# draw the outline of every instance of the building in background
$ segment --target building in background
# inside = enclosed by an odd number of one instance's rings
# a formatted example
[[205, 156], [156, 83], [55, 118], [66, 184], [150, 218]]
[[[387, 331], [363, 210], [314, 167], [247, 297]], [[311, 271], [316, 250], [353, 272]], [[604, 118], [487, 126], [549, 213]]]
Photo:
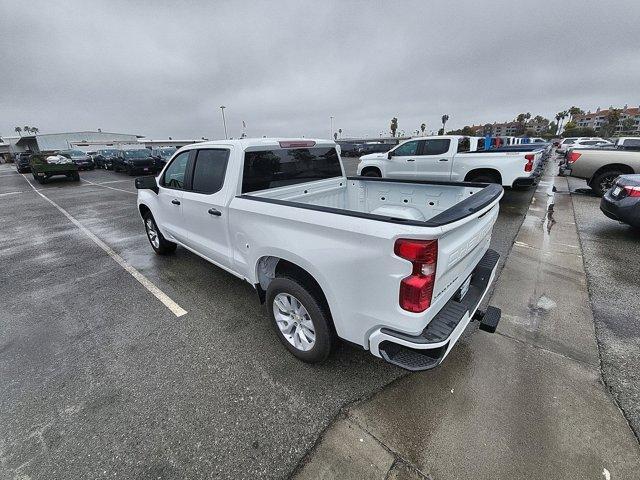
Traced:
[[133, 134], [126, 134], [96, 131], [84, 131], [82, 132], [71, 132], [44, 134], [26, 135], [15, 137], [5, 137], [5, 140], [9, 142], [11, 153], [28, 152], [49, 152], [59, 150], [72, 149], [77, 149], [87, 151], [103, 148], [120, 148], [130, 146], [137, 147], [139, 143], [138, 139], [143, 137]]
[[[629, 107], [626, 104], [622, 109], [616, 132], [618, 134], [625, 130], [629, 134], [640, 134], [640, 108], [636, 107]], [[572, 121], [580, 128], [591, 128], [598, 132], [602, 126], [608, 123], [607, 117], [611, 109], [606, 109], [602, 110], [599, 108], [594, 112], [589, 111], [585, 114], [573, 116]], [[625, 122], [628, 118], [633, 121], [631, 125], [631, 129], [624, 129]]]

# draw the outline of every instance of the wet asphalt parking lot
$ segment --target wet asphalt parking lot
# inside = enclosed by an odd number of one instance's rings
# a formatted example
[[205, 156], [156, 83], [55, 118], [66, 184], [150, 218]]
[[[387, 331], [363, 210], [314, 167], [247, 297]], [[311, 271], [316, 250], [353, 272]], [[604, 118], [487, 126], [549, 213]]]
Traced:
[[624, 413], [636, 436], [640, 440], [640, 370], [640, 302], [639, 285], [640, 263], [640, 230], [607, 218], [599, 209], [600, 199], [594, 195], [583, 180], [569, 177], [569, 185], [572, 195], [577, 227], [582, 249], [601, 360], [603, 379]]
[[[0, 165], [0, 298], [0, 478], [62, 479], [99, 478], [287, 478], [342, 406], [370, 395], [407, 373], [351, 346], [341, 344], [326, 363], [314, 367], [298, 362], [281, 346], [252, 287], [182, 248], [169, 257], [156, 256], [149, 245], [137, 210], [133, 177], [100, 170], [81, 173], [81, 183], [55, 179], [38, 186], [29, 175], [18, 175], [12, 165]], [[534, 189], [506, 192], [491, 245], [505, 258], [527, 210]], [[138, 271], [188, 313], [178, 318], [115, 260], [114, 255]], [[346, 159], [347, 174], [354, 174], [357, 159]]]

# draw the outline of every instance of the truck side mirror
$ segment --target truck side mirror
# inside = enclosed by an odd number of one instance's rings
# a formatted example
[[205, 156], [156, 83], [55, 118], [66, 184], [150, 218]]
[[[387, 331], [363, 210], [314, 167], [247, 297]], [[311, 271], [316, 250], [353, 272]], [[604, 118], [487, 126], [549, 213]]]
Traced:
[[151, 176], [146, 176], [142, 177], [135, 178], [135, 187], [138, 189], [149, 189], [153, 191], [157, 194], [159, 193], [159, 189], [155, 177]]

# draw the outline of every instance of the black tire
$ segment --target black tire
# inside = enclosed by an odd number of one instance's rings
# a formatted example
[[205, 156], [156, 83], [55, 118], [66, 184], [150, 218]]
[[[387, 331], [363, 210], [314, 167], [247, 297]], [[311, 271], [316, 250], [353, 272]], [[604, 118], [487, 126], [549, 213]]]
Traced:
[[502, 184], [497, 176], [498, 175], [485, 174], [480, 174], [473, 176], [469, 177], [466, 181], [470, 182], [483, 183], [498, 184]]
[[[151, 212], [146, 212], [143, 216], [146, 234], [151, 246], [158, 255], [166, 255], [175, 252], [177, 245], [173, 242], [166, 240], [158, 228]], [[157, 242], [154, 242], [150, 229], [149, 223], [150, 221], [157, 236]]]
[[589, 185], [596, 194], [601, 197], [610, 189], [614, 182], [617, 177], [625, 173], [615, 170], [610, 170], [601, 173], [593, 177]]
[[362, 176], [378, 178], [382, 177], [380, 170], [376, 168], [368, 168], [370, 169], [365, 169], [362, 174]]
[[80, 176], [78, 172], [75, 172], [72, 177], [73, 180], [76, 181], [80, 181]]
[[[334, 335], [330, 326], [329, 313], [325, 311], [321, 303], [311, 291], [298, 280], [290, 277], [277, 277], [269, 284], [266, 294], [266, 305], [268, 314], [278, 337], [285, 347], [296, 357], [305, 363], [318, 363], [324, 361], [330, 355], [334, 340]], [[315, 341], [312, 347], [308, 350], [301, 350], [288, 341], [279, 327], [274, 314], [274, 300], [278, 294], [285, 294], [295, 297], [306, 310], [314, 327]], [[294, 332], [298, 331], [294, 327]]]

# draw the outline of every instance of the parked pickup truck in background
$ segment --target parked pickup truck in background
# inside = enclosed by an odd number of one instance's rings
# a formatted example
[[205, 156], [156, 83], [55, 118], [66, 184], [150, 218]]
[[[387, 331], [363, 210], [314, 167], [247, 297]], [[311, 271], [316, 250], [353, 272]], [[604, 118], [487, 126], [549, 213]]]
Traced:
[[640, 151], [634, 150], [608, 149], [573, 149], [567, 154], [566, 163], [561, 166], [561, 173], [586, 180], [588, 184], [597, 195], [601, 196], [612, 187], [616, 178], [621, 175], [628, 174], [640, 173]]
[[439, 181], [496, 183], [508, 187], [529, 186], [535, 184], [539, 176], [537, 168], [542, 162], [544, 147], [530, 151], [472, 150], [472, 140], [477, 143], [480, 139], [461, 136], [434, 136], [413, 139], [403, 142], [388, 152], [361, 156], [358, 168], [358, 175], [384, 178]]
[[503, 191], [500, 185], [427, 182], [346, 176], [334, 142], [326, 140], [241, 139], [199, 143], [180, 148], [157, 177], [137, 178], [138, 205], [152, 248], [159, 254], [168, 254], [179, 244], [254, 286], [265, 306], [278, 336], [287, 349], [302, 361], [317, 362], [327, 358], [335, 336], [345, 339], [396, 365], [412, 370], [425, 370], [441, 363], [472, 319], [479, 319], [483, 330], [494, 331], [501, 315], [498, 309], [477, 310], [493, 279], [499, 255], [488, 247]]

